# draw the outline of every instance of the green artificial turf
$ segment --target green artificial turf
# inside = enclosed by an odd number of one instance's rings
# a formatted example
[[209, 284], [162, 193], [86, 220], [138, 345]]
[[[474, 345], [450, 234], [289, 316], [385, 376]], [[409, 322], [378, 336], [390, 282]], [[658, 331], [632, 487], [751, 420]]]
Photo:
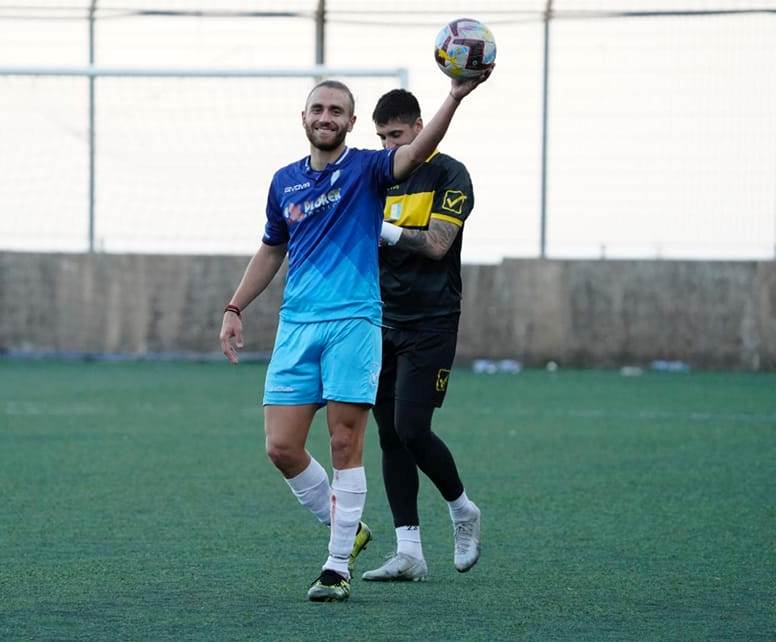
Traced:
[[[614, 371], [525, 371], [516, 375], [476, 375], [460, 367], [453, 373], [447, 403], [435, 416], [435, 428], [452, 449], [468, 492], [483, 511], [483, 557], [470, 573], [458, 574], [452, 566], [452, 532], [445, 504], [424, 477], [420, 497], [423, 543], [430, 574], [426, 583], [376, 584], [354, 580], [351, 600], [341, 604], [312, 604], [304, 596], [325, 558], [328, 532], [297, 504], [285, 483], [264, 455], [260, 394], [265, 368], [255, 364], [4, 361], [0, 370], [0, 640], [772, 640], [776, 639], [776, 375], [737, 373], [651, 373], [627, 378]], [[376, 538], [359, 559], [359, 571], [378, 566], [395, 545], [393, 527], [382, 486], [376, 428], [370, 420], [365, 459], [369, 489], [365, 516]], [[327, 432], [320, 412], [308, 442], [311, 452], [328, 467]]]

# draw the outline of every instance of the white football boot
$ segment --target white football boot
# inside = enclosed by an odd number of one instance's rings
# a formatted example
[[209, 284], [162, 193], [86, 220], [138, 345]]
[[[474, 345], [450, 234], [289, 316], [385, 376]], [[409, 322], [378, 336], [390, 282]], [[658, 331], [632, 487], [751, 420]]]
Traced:
[[471, 520], [454, 522], [454, 564], [456, 569], [460, 572], [465, 572], [472, 568], [477, 562], [480, 556], [480, 537], [481, 515], [480, 510], [474, 505], [476, 512], [475, 516]]
[[428, 572], [425, 560], [412, 557], [403, 553], [397, 553], [389, 558], [387, 562], [380, 567], [376, 569], [363, 573], [362, 579], [366, 581], [423, 581], [427, 578]]

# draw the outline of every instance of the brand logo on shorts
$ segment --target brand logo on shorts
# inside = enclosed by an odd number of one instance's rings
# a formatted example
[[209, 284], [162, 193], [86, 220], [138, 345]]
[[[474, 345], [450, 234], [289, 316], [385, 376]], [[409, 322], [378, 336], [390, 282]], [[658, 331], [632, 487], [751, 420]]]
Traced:
[[379, 377], [381, 366], [381, 364], [373, 362], [370, 368], [370, 373], [369, 377], [370, 381], [370, 385], [377, 386], [379, 381]]
[[436, 383], [436, 392], [442, 392], [446, 391], [448, 385], [450, 374], [450, 370], [444, 369], [440, 369], [437, 374]]
[[296, 389], [292, 386], [276, 385], [271, 386], [267, 386], [267, 390], [271, 392], [279, 392], [283, 393], [290, 392], [295, 392]]

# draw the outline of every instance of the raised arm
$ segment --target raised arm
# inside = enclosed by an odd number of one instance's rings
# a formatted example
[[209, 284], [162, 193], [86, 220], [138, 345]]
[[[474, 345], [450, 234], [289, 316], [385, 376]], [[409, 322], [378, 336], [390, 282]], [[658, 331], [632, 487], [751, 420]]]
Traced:
[[242, 324], [239, 312], [243, 310], [257, 297], [263, 292], [272, 280], [281, 266], [287, 251], [287, 245], [268, 245], [263, 242], [249, 263], [236, 290], [230, 300], [228, 310], [224, 312], [221, 330], [219, 337], [223, 353], [231, 363], [238, 363], [237, 348], [243, 348]]
[[409, 176], [413, 170], [425, 161], [436, 148], [443, 138], [456, 111], [461, 101], [479, 85], [487, 80], [491, 74], [495, 64], [482, 73], [480, 77], [469, 79], [453, 79], [451, 83], [451, 89], [437, 112], [425, 126], [419, 135], [410, 143], [399, 148], [394, 155], [394, 176], [397, 182], [401, 182]]

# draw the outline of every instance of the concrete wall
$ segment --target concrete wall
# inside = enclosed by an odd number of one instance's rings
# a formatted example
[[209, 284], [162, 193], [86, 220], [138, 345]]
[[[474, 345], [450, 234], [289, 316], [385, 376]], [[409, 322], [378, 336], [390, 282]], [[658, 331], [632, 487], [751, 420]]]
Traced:
[[[495, 266], [464, 266], [464, 305], [458, 352], [459, 358], [512, 358], [538, 365], [552, 359], [563, 365], [606, 366], [646, 364], [655, 359], [681, 360], [699, 368], [776, 369], [776, 262], [598, 261], [508, 260]], [[175, 352], [212, 353], [220, 351], [217, 340], [223, 308], [247, 264], [247, 257], [197, 256], [35, 254], [0, 252], [0, 347], [1, 351], [125, 353], [138, 354]], [[247, 352], [264, 353], [271, 351], [281, 294], [281, 279], [276, 279], [267, 292], [244, 313]]]
[[[78, 254], [40, 254], [0, 253], [0, 348], [5, 350], [144, 354], [151, 352], [220, 352], [218, 337], [223, 308], [238, 283], [248, 261], [247, 257]], [[279, 280], [246, 312], [247, 330], [247, 348], [253, 351], [271, 351], [283, 283]]]
[[588, 261], [509, 260], [497, 266], [469, 266], [464, 273], [466, 301], [462, 330], [462, 346], [467, 355], [499, 356], [510, 353], [529, 363], [541, 363], [551, 358], [563, 364], [598, 365], [646, 364], [655, 359], [681, 360], [700, 368], [776, 369], [776, 262]]

